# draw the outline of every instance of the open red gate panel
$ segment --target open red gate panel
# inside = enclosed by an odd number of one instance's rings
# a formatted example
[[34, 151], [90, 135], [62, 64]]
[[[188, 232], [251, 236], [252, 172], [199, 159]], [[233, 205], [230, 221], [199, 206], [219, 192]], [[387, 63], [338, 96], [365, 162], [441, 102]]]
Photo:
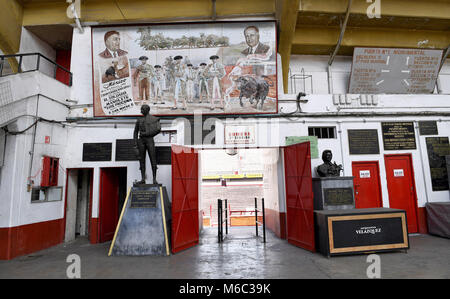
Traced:
[[312, 185], [311, 160], [310, 153], [310, 142], [304, 142], [283, 147], [284, 153], [285, 185], [286, 191], [287, 234], [288, 242], [294, 245], [315, 252], [314, 217], [314, 207]]
[[198, 194], [198, 155], [197, 150], [188, 147], [172, 145], [172, 151], [171, 155], [172, 161], [172, 231], [171, 236], [172, 252], [175, 253], [180, 251], [197, 245], [199, 241]]

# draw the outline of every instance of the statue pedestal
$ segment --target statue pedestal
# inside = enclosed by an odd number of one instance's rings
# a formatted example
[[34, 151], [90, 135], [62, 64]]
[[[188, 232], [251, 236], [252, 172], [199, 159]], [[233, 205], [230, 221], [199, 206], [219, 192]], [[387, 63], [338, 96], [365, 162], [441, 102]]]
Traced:
[[165, 186], [157, 184], [139, 184], [131, 187], [124, 205], [108, 255], [170, 255], [170, 250], [171, 206]]
[[321, 177], [312, 179], [314, 196], [314, 210], [328, 210], [351, 209], [355, 209], [354, 191], [353, 180], [353, 176], [348, 177]]

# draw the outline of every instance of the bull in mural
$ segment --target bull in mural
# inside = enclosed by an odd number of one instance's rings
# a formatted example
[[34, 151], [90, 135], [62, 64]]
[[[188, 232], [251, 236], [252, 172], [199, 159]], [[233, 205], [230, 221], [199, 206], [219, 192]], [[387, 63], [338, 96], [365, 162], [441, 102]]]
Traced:
[[256, 108], [263, 109], [264, 102], [268, 94], [270, 86], [273, 85], [265, 80], [266, 76], [264, 76], [261, 78], [257, 78], [250, 76], [241, 76], [236, 79], [237, 87], [240, 93], [239, 95], [240, 105], [242, 107], [244, 106], [242, 98], [248, 98], [251, 105], [256, 99]]

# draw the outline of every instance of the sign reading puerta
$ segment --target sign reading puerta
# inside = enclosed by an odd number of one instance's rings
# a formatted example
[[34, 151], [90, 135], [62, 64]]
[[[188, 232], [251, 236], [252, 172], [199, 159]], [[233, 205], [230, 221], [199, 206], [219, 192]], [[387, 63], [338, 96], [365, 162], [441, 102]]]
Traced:
[[105, 27], [92, 27], [92, 36], [94, 116], [129, 116], [140, 115], [140, 106], [147, 103], [151, 108], [152, 114], [161, 115], [184, 115], [196, 113], [211, 114], [231, 114], [278, 113], [277, 90], [276, 39], [275, 23], [270, 21], [240, 22], [140, 25]]

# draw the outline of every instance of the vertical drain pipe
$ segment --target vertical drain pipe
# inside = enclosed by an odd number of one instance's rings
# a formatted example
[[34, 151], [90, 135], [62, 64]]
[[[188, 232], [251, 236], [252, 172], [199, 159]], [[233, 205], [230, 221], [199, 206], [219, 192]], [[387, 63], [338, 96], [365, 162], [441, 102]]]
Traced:
[[30, 156], [30, 161], [28, 173], [27, 182], [27, 191], [30, 192], [33, 184], [31, 182], [32, 168], [34, 160], [34, 151], [36, 138], [36, 134], [38, 122], [39, 99], [40, 96], [38, 93], [36, 103], [35, 124], [33, 130], [33, 135], [31, 149], [29, 153], [31, 157]]
[[340, 35], [336, 46], [332, 54], [329, 59], [327, 68], [328, 82], [328, 89], [330, 94], [333, 94], [333, 87], [332, 80], [331, 67], [335, 57], [339, 49], [345, 32], [348, 19], [350, 14], [350, 10], [352, 2], [352, 0], [348, 0], [348, 4], [345, 17], [343, 23], [341, 27]]

